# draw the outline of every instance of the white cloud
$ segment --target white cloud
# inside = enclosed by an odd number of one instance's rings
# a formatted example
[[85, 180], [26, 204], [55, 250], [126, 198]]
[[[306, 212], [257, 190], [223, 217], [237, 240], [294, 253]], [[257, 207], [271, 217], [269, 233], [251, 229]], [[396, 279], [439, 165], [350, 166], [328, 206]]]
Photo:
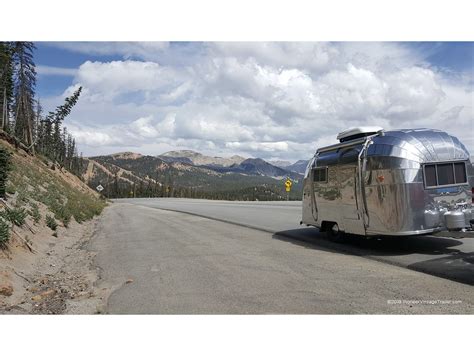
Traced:
[[174, 90], [174, 86], [179, 85], [179, 79], [184, 75], [171, 68], [160, 66], [158, 63], [126, 60], [127, 61], [97, 62], [87, 61], [80, 66], [74, 81], [89, 89], [90, 97], [100, 98], [102, 100], [112, 99], [118, 95], [127, 93], [140, 92], [146, 93], [170, 87]]
[[245, 143], [237, 142], [226, 142], [225, 147], [232, 149], [237, 149], [247, 151], [255, 152], [259, 153], [260, 151], [269, 152], [284, 151], [288, 151], [288, 146], [289, 148], [288, 142], [243, 142]]
[[130, 124], [130, 127], [133, 131], [135, 133], [140, 137], [147, 138], [154, 138], [158, 136], [158, 131], [152, 121], [152, 118], [153, 117], [150, 116], [146, 117], [140, 118], [134, 121]]
[[434, 72], [428, 69], [413, 67], [402, 70], [388, 76], [389, 90], [388, 97], [390, 101], [387, 111], [387, 115], [402, 121], [411, 121], [418, 118], [427, 117], [437, 111], [439, 104], [445, 96], [440, 84], [436, 82]]
[[36, 70], [39, 75], [47, 75], [66, 76], [75, 76], [77, 72], [77, 68], [67, 68], [48, 66], [42, 65], [38, 65], [37, 67], [36, 65]]
[[61, 48], [84, 54], [95, 55], [120, 55], [125, 57], [123, 58], [137, 57], [145, 59], [150, 59], [150, 57], [158, 52], [165, 51], [169, 46], [169, 42], [53, 42], [45, 44], [52, 46]]
[[315, 43], [305, 42], [219, 42], [210, 44], [211, 52], [212, 56], [242, 59], [254, 58], [257, 62], [263, 63], [276, 68], [297, 68], [309, 71], [320, 71], [324, 70], [330, 66], [331, 61], [338, 56], [339, 52], [337, 47], [328, 43], [322, 42]]
[[[337, 132], [358, 125], [380, 125], [387, 129], [409, 127], [429, 127], [443, 129], [461, 138], [473, 150], [473, 99], [471, 73], [451, 74], [431, 66], [425, 61], [426, 55], [403, 45], [390, 43], [213, 43], [201, 44], [198, 52], [190, 52], [186, 65], [177, 57], [176, 64], [169, 60], [176, 53], [169, 45], [134, 45], [134, 54], [143, 51], [140, 58], [157, 58], [156, 53], [169, 58], [166, 64], [151, 60], [120, 60], [108, 62], [87, 61], [80, 66], [74, 76], [74, 83], [63, 95], [69, 95], [79, 84], [84, 87], [83, 95], [74, 111], [75, 133], [86, 154], [92, 154], [109, 146], [111, 152], [119, 147], [136, 147], [138, 151], [174, 147], [200, 150], [209, 154], [231, 155], [236, 153], [265, 158], [299, 159], [309, 157], [319, 145], [334, 143]], [[101, 51], [126, 53], [127, 44], [120, 49], [107, 47]], [[86, 44], [75, 50], [86, 52], [92, 45]], [[58, 102], [58, 98], [47, 98], [46, 103]]]
[[78, 125], [72, 124], [68, 125], [69, 130], [75, 138], [77, 143], [87, 146], [92, 147], [104, 146], [119, 145], [124, 143], [120, 137], [114, 136], [107, 132], [100, 132], [107, 130], [100, 129], [96, 129], [88, 127], [83, 127]]

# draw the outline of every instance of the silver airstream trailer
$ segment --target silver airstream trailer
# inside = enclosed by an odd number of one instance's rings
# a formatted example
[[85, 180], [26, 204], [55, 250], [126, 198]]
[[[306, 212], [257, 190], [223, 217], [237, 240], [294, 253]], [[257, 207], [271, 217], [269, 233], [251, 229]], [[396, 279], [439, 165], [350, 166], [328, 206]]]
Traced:
[[457, 138], [439, 130], [423, 129], [414, 129], [386, 131], [379, 127], [360, 127], [341, 132], [337, 137], [340, 143], [325, 147], [319, 148], [309, 163], [304, 176], [302, 224], [314, 225], [337, 239], [343, 232], [365, 236], [378, 235], [415, 235], [431, 233], [444, 230], [460, 230], [469, 227], [472, 217], [473, 169], [467, 149]]

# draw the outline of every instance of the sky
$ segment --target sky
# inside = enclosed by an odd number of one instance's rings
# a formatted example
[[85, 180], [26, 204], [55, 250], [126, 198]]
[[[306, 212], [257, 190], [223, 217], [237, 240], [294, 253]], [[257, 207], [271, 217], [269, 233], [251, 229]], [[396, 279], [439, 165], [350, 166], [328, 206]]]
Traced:
[[52, 110], [79, 87], [83, 87], [82, 96], [64, 124], [76, 139], [79, 149], [86, 156], [90, 156], [127, 151], [156, 155], [172, 150], [192, 149], [208, 155], [225, 157], [235, 155], [293, 161], [310, 158], [318, 147], [335, 143], [337, 133], [355, 126], [380, 126], [387, 130], [425, 127], [443, 130], [459, 138], [473, 154], [474, 148], [474, 42], [172, 42], [36, 42], [35, 61], [38, 73], [37, 92], [45, 111]]

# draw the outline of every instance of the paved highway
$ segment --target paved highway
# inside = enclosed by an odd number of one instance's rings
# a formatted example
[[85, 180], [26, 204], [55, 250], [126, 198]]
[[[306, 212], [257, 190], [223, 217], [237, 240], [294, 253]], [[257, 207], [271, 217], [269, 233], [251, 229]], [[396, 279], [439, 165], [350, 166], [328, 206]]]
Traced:
[[395, 237], [389, 237], [366, 240], [355, 236], [350, 236], [345, 244], [339, 244], [329, 241], [313, 227], [308, 228], [298, 225], [301, 218], [301, 202], [234, 202], [203, 200], [179, 199], [127, 199], [128, 203], [145, 206], [190, 213], [243, 225], [270, 232], [287, 238], [291, 241], [302, 241], [314, 247], [320, 247], [332, 250], [371, 258], [461, 282], [474, 285], [474, 234], [469, 238], [457, 239], [439, 236]]
[[[314, 228], [299, 228], [300, 202], [231, 202], [181, 199], [119, 199], [106, 210], [97, 227], [97, 232], [90, 248], [97, 252], [96, 262], [101, 272], [101, 287], [111, 289], [106, 311], [110, 313], [206, 314], [291, 313], [473, 313], [472, 265], [472, 239], [457, 240], [437, 237], [363, 240], [354, 238], [346, 244], [336, 244], [329, 241]], [[460, 283], [430, 275], [438, 275], [464, 282]]]
[[163, 199], [157, 198], [149, 199], [145, 198], [143, 199], [118, 199], [117, 202], [122, 202], [155, 208], [166, 209], [196, 214], [215, 219], [220, 219], [226, 222], [231, 222], [273, 233], [278, 231], [299, 228], [299, 223], [301, 219], [301, 202], [289, 201], [291, 202], [262, 202], [222, 201], [198, 199], [185, 199], [169, 198]]

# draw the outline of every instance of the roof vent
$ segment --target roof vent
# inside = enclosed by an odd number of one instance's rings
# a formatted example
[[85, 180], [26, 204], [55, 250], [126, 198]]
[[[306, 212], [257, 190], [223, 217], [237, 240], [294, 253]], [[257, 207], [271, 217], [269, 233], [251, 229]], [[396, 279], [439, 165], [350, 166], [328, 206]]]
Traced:
[[341, 143], [359, 138], [368, 136], [383, 132], [385, 130], [381, 127], [375, 126], [366, 126], [362, 127], [359, 127], [351, 128], [342, 132], [340, 132], [337, 136], [337, 138]]

